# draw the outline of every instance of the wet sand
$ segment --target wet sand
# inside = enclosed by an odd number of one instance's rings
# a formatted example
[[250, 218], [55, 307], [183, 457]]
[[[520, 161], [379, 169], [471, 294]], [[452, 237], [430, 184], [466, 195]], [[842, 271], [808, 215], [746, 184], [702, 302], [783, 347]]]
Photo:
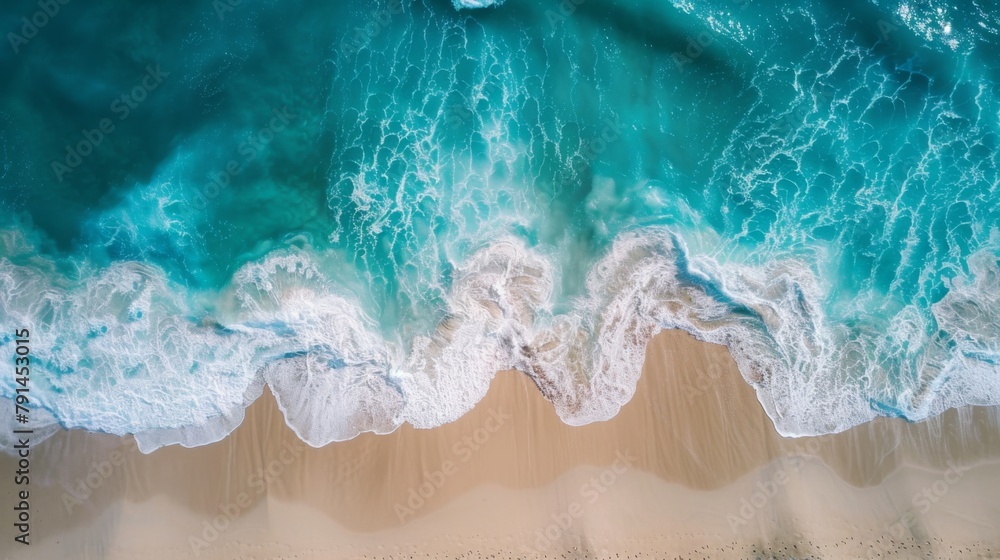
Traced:
[[[575, 428], [562, 423], [528, 377], [515, 371], [498, 373], [486, 398], [461, 420], [429, 431], [404, 426], [390, 435], [366, 435], [316, 450], [301, 443], [287, 427], [269, 391], [250, 408], [242, 425], [222, 442], [192, 449], [173, 446], [143, 456], [130, 439], [75, 431], [62, 432], [32, 449], [32, 546], [16, 545], [9, 522], [0, 533], [0, 558], [219, 559], [448, 558], [1000, 558], [1000, 409], [965, 407], [920, 424], [884, 418], [829, 437], [787, 439], [778, 435], [724, 347], [699, 342], [683, 332], [661, 332], [649, 346], [644, 371], [633, 398], [612, 420]], [[0, 504], [14, 504], [12, 484], [1, 487]], [[0, 470], [14, 472], [14, 459], [2, 456]]]

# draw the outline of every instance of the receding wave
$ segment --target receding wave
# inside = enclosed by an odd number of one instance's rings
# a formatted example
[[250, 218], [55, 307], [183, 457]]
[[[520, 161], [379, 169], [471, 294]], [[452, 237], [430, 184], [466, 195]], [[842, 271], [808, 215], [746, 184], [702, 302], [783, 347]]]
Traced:
[[290, 427], [314, 447], [348, 439], [364, 431], [389, 432], [405, 422], [425, 429], [458, 419], [483, 397], [495, 372], [515, 368], [531, 377], [565, 422], [576, 425], [612, 418], [634, 392], [649, 339], [661, 329], [681, 328], [704, 340], [727, 345], [780, 432], [791, 436], [839, 431], [887, 412], [918, 420], [964, 403], [996, 404], [1000, 350], [996, 321], [1000, 306], [995, 290], [1000, 273], [994, 253], [971, 258], [972, 274], [932, 308], [939, 330], [930, 336], [918, 310], [901, 308], [888, 334], [866, 325], [831, 324], [822, 312], [823, 289], [806, 263], [789, 261], [759, 267], [727, 266], [687, 253], [677, 233], [657, 228], [624, 233], [588, 272], [585, 292], [565, 313], [552, 313], [554, 266], [543, 255], [511, 237], [477, 251], [458, 269], [444, 319], [432, 332], [419, 334], [406, 349], [385, 339], [357, 300], [322, 273], [307, 250], [284, 250], [241, 268], [219, 300], [213, 302], [223, 322], [195, 316], [160, 270], [134, 263], [119, 263], [75, 283], [55, 281], [36, 266], [0, 265], [0, 301], [11, 323], [35, 325], [36, 358], [51, 384], [36, 393], [50, 420], [66, 427], [134, 434], [145, 452], [167, 444], [199, 445], [220, 439], [237, 426], [247, 405], [260, 395], [264, 382], [271, 387]]
[[[1000, 241], [997, 19], [976, 0], [951, 9], [886, 2], [813, 2], [761, 11], [743, 2], [536, 3], [519, 1], [438, 3], [417, 0], [366, 6], [326, 5], [288, 31], [259, 31], [282, 3], [249, 4], [230, 14], [177, 14], [185, 40], [142, 46], [161, 55], [165, 80], [88, 160], [54, 178], [48, 157], [65, 153], [60, 134], [80, 141], [78, 120], [99, 123], [108, 113], [108, 89], [130, 91], [142, 74], [125, 67], [106, 87], [81, 90], [75, 80], [28, 77], [47, 112], [27, 118], [19, 105], [0, 98], [0, 197], [14, 212], [0, 215], [0, 330], [0, 353], [10, 351], [14, 329], [32, 330], [32, 422], [42, 436], [61, 426], [136, 436], [144, 452], [169, 444], [198, 445], [221, 439], [241, 422], [246, 406], [270, 386], [290, 427], [311, 446], [394, 430], [404, 422], [425, 429], [458, 419], [482, 399], [496, 371], [514, 368], [531, 377], [565, 423], [582, 424], [612, 417], [634, 392], [649, 339], [661, 329], [678, 328], [727, 347], [780, 433], [791, 436], [835, 432], [883, 415], [918, 420], [964, 404], [998, 404], [1000, 390]], [[300, 45], [305, 36], [325, 45], [318, 61], [277, 45]], [[19, 60], [48, 68], [49, 55], [40, 42]], [[108, 61], [82, 58], [74, 63], [101, 72]], [[0, 399], [15, 398], [14, 381], [3, 378]], [[27, 146], [51, 149], [34, 159]]]

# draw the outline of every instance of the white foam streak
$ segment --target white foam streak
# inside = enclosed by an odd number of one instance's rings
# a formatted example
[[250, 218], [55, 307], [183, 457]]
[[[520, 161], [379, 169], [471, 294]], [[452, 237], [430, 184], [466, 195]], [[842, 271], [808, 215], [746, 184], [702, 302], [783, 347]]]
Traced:
[[492, 6], [498, 6], [503, 3], [503, 0], [453, 0], [454, 7], [459, 10], [464, 9], [475, 9], [484, 8]]
[[[386, 434], [405, 422], [424, 429], [456, 420], [482, 400], [496, 371], [515, 368], [529, 374], [566, 423], [577, 425], [610, 418], [633, 396], [650, 338], [662, 329], [681, 328], [706, 341], [726, 345], [780, 433], [791, 436], [836, 432], [889, 412], [919, 419], [965, 403], [995, 404], [1000, 391], [998, 326], [1000, 271], [995, 256], [985, 251], [970, 260], [971, 280], [956, 280], [950, 294], [934, 306], [932, 319], [908, 306], [897, 311], [888, 333], [828, 320], [823, 311], [827, 290], [805, 263], [789, 259], [757, 267], [722, 262], [683, 251], [673, 231], [647, 229], [621, 235], [589, 272], [585, 293], [566, 314], [552, 314], [556, 271], [547, 258], [514, 238], [502, 239], [472, 255], [457, 271], [447, 301], [446, 317], [432, 333], [416, 337], [405, 350], [387, 343], [357, 297], [326, 276], [306, 249], [278, 252], [240, 269], [218, 303], [218, 321], [192, 318], [189, 305], [157, 269], [135, 263], [119, 263], [71, 287], [57, 285], [38, 269], [0, 261], [0, 300], [4, 329], [33, 324], [33, 351], [36, 356], [33, 399], [63, 425], [122, 434], [135, 432], [143, 452], [168, 444], [197, 445], [221, 439], [242, 421], [245, 407], [269, 384], [290, 427], [313, 447], [349, 439], [367, 430]], [[930, 319], [951, 337], [928, 335]], [[10, 398], [14, 388], [5, 380], [2, 396]]]

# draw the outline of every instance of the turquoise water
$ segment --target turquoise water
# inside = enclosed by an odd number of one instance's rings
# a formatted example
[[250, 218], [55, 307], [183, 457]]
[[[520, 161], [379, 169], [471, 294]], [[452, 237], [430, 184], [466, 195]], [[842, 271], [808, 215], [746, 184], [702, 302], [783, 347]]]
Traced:
[[[579, 424], [612, 417], [633, 393], [648, 339], [662, 328], [682, 328], [705, 340], [726, 344], [779, 431], [788, 436], [835, 432], [884, 414], [918, 420], [958, 405], [1000, 403], [1000, 222], [997, 147], [1000, 137], [1000, 16], [988, 2], [810, 2], [789, 6], [757, 0], [702, 2], [520, 1], [476, 8], [429, 0], [348, 5], [274, 0], [229, 4], [217, 2], [67, 4], [31, 33], [14, 5], [0, 9], [9, 44], [0, 52], [0, 201], [0, 326], [32, 330], [32, 398], [37, 424], [136, 434], [145, 451], [168, 443], [201, 444], [221, 438], [241, 420], [244, 407], [270, 383], [292, 429], [314, 446], [409, 423], [426, 428], [456, 419], [481, 399], [495, 370], [516, 367], [532, 377], [566, 423]], [[15, 382], [5, 377], [1, 396], [13, 399]], [[13, 339], [2, 337], [0, 352], [13, 352]]]

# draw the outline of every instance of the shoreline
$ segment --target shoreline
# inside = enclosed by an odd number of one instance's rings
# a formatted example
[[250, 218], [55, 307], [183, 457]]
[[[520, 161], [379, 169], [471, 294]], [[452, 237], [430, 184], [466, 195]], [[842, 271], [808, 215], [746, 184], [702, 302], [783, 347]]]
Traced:
[[749, 553], [839, 558], [876, 551], [923, 558], [962, 545], [964, 558], [1000, 555], [1000, 537], [988, 530], [1000, 525], [1000, 450], [1000, 407], [963, 407], [918, 424], [884, 417], [835, 435], [790, 439], [779, 436], [724, 347], [699, 341], [681, 331], [665, 331], [651, 341], [635, 395], [612, 420], [576, 427], [564, 425], [528, 377], [516, 372], [499, 372], [484, 399], [459, 421], [426, 431], [406, 425], [387, 435], [364, 434], [348, 441], [313, 449], [300, 441], [285, 423], [269, 390], [248, 408], [242, 425], [222, 441], [197, 448], [167, 447], [144, 456], [134, 448], [134, 439], [64, 430], [33, 449], [33, 545], [12, 549], [12, 527], [3, 536], [3, 558], [235, 558], [242, 555], [289, 558], [418, 557], [457, 557], [471, 547], [529, 557], [553, 557], [570, 551], [582, 558], [711, 552], [714, 557], [740, 558]]

